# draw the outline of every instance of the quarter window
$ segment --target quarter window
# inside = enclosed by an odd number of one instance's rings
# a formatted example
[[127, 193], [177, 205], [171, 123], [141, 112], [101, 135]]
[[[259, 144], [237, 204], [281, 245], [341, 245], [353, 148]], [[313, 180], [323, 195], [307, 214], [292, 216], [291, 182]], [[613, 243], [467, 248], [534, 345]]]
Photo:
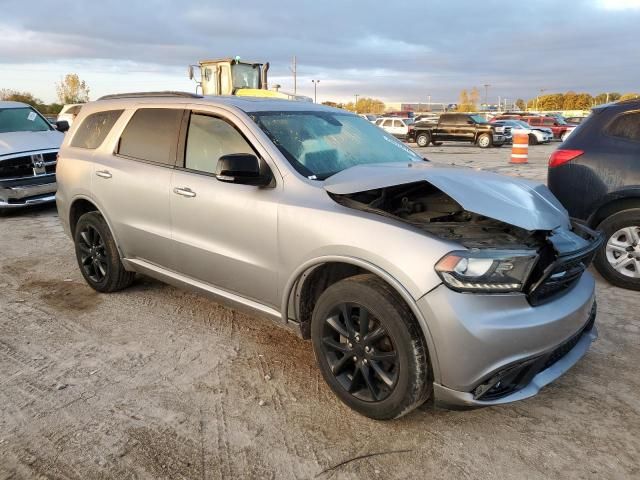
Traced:
[[96, 149], [101, 145], [115, 123], [121, 115], [124, 110], [109, 110], [95, 113], [88, 115], [82, 122], [76, 131], [70, 144], [71, 147], [90, 149]]
[[634, 111], [632, 112], [624, 113], [615, 118], [607, 127], [605, 131], [608, 135], [633, 141], [640, 142], [640, 111]]
[[186, 144], [185, 161], [185, 168], [201, 172], [215, 173], [217, 162], [220, 157], [226, 155], [240, 153], [255, 154], [254, 150], [237, 129], [223, 119], [201, 114], [191, 114]]
[[119, 141], [118, 154], [137, 159], [168, 165], [174, 165], [176, 154], [179, 131], [184, 111], [180, 109], [150, 108], [143, 108], [136, 111], [123, 132]]

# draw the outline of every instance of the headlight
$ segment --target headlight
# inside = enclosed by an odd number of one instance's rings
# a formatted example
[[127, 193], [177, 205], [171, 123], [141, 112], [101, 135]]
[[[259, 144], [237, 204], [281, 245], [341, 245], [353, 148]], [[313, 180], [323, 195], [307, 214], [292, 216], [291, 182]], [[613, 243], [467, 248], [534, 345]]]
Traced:
[[435, 266], [435, 270], [446, 285], [454, 290], [464, 292], [475, 292], [500, 293], [522, 291], [525, 284], [538, 258], [537, 254], [532, 251], [498, 250], [469, 250], [465, 251], [453, 251], [443, 257]]

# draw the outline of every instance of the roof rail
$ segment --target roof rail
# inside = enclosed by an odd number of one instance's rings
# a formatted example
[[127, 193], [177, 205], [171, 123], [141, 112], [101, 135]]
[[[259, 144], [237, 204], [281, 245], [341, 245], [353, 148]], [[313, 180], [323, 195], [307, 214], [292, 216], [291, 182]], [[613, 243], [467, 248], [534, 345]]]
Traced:
[[131, 98], [142, 98], [165, 97], [173, 97], [196, 98], [203, 98], [203, 96], [198, 94], [186, 92], [172, 91], [159, 91], [157, 92], [138, 92], [115, 94], [106, 95], [99, 98], [98, 100], [122, 99]]

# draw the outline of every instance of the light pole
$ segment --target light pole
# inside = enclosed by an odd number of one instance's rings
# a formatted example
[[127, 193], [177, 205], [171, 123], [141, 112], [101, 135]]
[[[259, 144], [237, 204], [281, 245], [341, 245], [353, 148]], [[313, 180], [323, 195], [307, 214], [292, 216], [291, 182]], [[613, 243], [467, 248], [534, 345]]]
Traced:
[[491, 85], [489, 84], [484, 84], [485, 92], [485, 102], [484, 102], [487, 109], [488, 109], [488, 90]]
[[354, 107], [355, 113], [358, 113], [357, 104], [358, 99], [359, 95], [360, 94], [355, 94], [355, 102]]
[[545, 90], [546, 89], [541, 88], [540, 90], [540, 94], [536, 97], [536, 110], [539, 111], [538, 103], [539, 99], [539, 98]]
[[312, 83], [314, 83], [314, 103], [317, 103], [317, 84], [320, 83], [320, 80], [312, 80]]

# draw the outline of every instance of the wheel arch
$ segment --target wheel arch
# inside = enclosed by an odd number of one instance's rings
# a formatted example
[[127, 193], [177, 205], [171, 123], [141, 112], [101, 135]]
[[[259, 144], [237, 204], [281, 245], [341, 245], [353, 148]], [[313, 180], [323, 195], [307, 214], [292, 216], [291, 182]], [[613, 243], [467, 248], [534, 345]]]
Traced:
[[331, 285], [342, 279], [364, 273], [369, 273], [375, 275], [391, 286], [401, 299], [409, 307], [419, 326], [427, 345], [429, 358], [433, 372], [435, 381], [439, 381], [440, 376], [435, 344], [426, 319], [417, 306], [416, 302], [407, 289], [390, 274], [384, 270], [365, 260], [356, 257], [336, 256], [326, 256], [308, 261], [298, 268], [287, 283], [284, 292], [281, 311], [284, 320], [288, 321], [290, 317], [299, 323], [301, 337], [306, 339], [310, 338], [311, 315], [316, 302], [320, 295]]
[[103, 218], [107, 224], [112, 235], [121, 258], [124, 258], [121, 248], [111, 223], [107, 215], [105, 215], [103, 211], [94, 199], [84, 196], [77, 196], [73, 198], [69, 207], [68, 218], [68, 223], [71, 237], [73, 240], [74, 236], [75, 228], [80, 217], [84, 214], [93, 211], [98, 212]]
[[595, 228], [607, 217], [621, 211], [633, 208], [640, 208], [640, 188], [631, 190], [621, 191], [608, 196], [594, 211], [588, 218], [587, 222], [589, 226]]

